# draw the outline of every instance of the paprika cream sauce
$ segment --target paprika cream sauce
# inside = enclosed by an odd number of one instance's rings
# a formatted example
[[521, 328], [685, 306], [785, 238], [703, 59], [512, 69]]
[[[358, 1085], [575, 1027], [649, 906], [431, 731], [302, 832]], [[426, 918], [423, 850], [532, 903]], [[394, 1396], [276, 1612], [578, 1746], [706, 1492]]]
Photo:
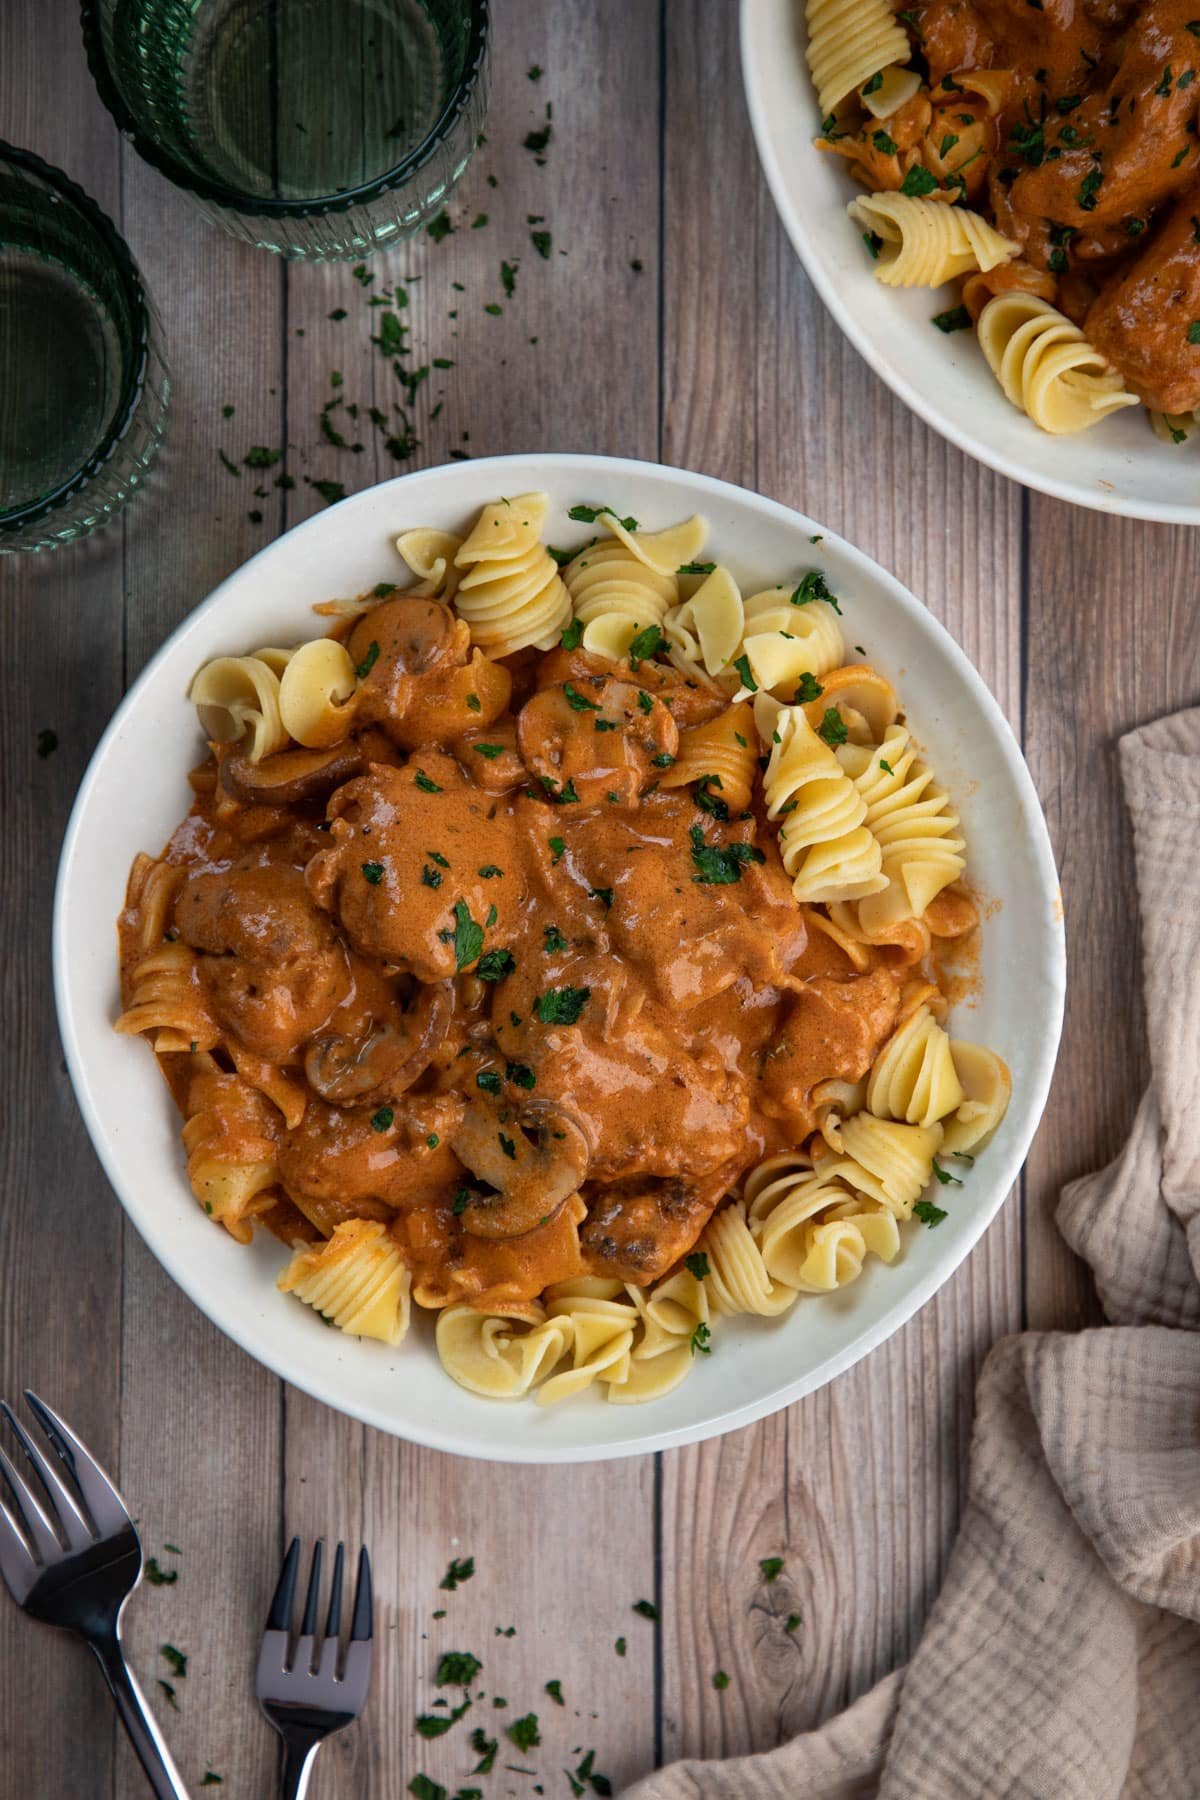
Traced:
[[[764, 1154], [801, 1144], [816, 1128], [813, 1089], [827, 1079], [860, 1080], [893, 1027], [906, 970], [889, 950], [844, 949], [819, 909], [798, 906], [761, 810], [725, 819], [690, 788], [658, 788], [684, 729], [725, 709], [725, 697], [651, 661], [632, 668], [564, 649], [492, 663], [469, 651], [465, 626], [437, 601], [401, 596], [358, 618], [346, 646], [364, 674], [353, 732], [330, 750], [286, 750], [253, 765], [237, 747], [220, 746], [193, 778], [196, 802], [164, 854], [182, 872], [168, 932], [197, 953], [192, 978], [215, 1029], [217, 1063], [255, 1087], [248, 1128], [274, 1142], [280, 1179], [260, 1215], [285, 1240], [325, 1237], [352, 1216], [385, 1220], [403, 1248], [420, 1304], [520, 1302], [582, 1272], [647, 1284], [687, 1254], [718, 1202]], [[120, 921], [126, 997], [141, 926], [135, 906]], [[290, 1123], [264, 1095], [280, 1070], [300, 1095]], [[188, 1110], [188, 1056], [161, 1058], [180, 1105]], [[697, 849], [734, 847], [717, 882]], [[946, 893], [947, 929], [966, 929], [963, 895]]]

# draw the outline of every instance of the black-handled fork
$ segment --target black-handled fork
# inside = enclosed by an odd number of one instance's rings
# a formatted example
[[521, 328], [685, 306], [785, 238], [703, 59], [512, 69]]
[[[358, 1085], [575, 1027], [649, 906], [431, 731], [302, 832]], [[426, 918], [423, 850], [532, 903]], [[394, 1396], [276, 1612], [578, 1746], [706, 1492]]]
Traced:
[[267, 1621], [258, 1661], [256, 1691], [262, 1711], [284, 1741], [285, 1758], [280, 1790], [281, 1800], [303, 1800], [316, 1752], [323, 1740], [356, 1720], [365, 1705], [369, 1687], [372, 1655], [373, 1613], [370, 1561], [365, 1546], [360, 1552], [350, 1635], [344, 1659], [339, 1656], [345, 1556], [342, 1544], [337, 1545], [324, 1634], [318, 1654], [317, 1640], [323, 1552], [321, 1539], [315, 1545], [300, 1632], [292, 1648], [291, 1629], [300, 1556], [300, 1539], [294, 1537], [287, 1552]]
[[141, 1543], [120, 1495], [85, 1446], [43, 1401], [28, 1389], [24, 1394], [46, 1444], [37, 1443], [4, 1400], [0, 1407], [34, 1472], [43, 1498], [0, 1448], [0, 1471], [12, 1505], [0, 1494], [0, 1573], [15, 1601], [32, 1617], [77, 1633], [95, 1654], [127, 1732], [158, 1800], [188, 1800], [186, 1789], [142, 1693], [126, 1661], [121, 1641], [121, 1617], [125, 1602], [141, 1576]]

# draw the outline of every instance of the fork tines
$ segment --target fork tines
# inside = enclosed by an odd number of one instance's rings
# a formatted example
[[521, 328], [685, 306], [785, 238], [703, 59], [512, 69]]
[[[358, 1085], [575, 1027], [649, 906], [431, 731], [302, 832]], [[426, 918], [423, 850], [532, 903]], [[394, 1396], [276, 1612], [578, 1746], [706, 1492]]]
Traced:
[[[340, 1541], [336, 1548], [319, 1665], [315, 1661], [324, 1551], [323, 1539], [315, 1542], [299, 1634], [292, 1644], [292, 1623], [301, 1552], [300, 1537], [294, 1537], [287, 1551], [266, 1623], [267, 1634], [281, 1634], [282, 1671], [291, 1677], [317, 1673], [341, 1680], [349, 1673], [350, 1647], [342, 1670], [337, 1667], [344, 1583], [345, 1549]], [[366, 1547], [361, 1548], [348, 1646], [369, 1646], [373, 1635], [373, 1607], [370, 1562]]]
[[86, 1550], [97, 1540], [129, 1528], [130, 1521], [120, 1496], [82, 1443], [59, 1416], [35, 1394], [26, 1389], [26, 1399], [41, 1431], [42, 1443], [37, 1442], [6, 1401], [0, 1398], [0, 1409], [34, 1473], [41, 1493], [1, 1447], [0, 1472], [7, 1495], [0, 1489], [0, 1570], [17, 1598], [39, 1571], [62, 1561], [66, 1556]]

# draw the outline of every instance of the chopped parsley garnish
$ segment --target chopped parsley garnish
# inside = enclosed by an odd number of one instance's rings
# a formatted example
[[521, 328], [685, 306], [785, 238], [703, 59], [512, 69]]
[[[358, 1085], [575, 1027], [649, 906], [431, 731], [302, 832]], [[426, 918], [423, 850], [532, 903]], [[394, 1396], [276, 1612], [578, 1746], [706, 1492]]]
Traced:
[[710, 1271], [709, 1260], [705, 1252], [691, 1252], [684, 1260], [685, 1267], [698, 1281], [706, 1278]]
[[539, 256], [546, 260], [550, 259], [552, 248], [552, 234], [547, 230], [535, 230], [530, 233], [532, 243]]
[[608, 910], [612, 907], [614, 900], [614, 890], [610, 888], [592, 888], [588, 890], [589, 897], [598, 901]]
[[1141, 235], [1146, 229], [1146, 221], [1136, 218], [1132, 218], [1126, 221], [1125, 229], [1128, 236], [1135, 237]]
[[860, 91], [864, 97], [877, 92], [882, 87], [883, 79], [883, 71], [876, 71], [862, 87]]
[[506, 1735], [519, 1751], [524, 1753], [541, 1744], [538, 1718], [536, 1713], [530, 1712], [512, 1723], [506, 1729]]
[[527, 1090], [532, 1090], [536, 1085], [536, 1077], [533, 1070], [528, 1065], [509, 1062], [506, 1066], [505, 1074], [507, 1079], [515, 1085]]
[[557, 864], [561, 860], [566, 848], [565, 840], [559, 836], [553, 836], [548, 839], [548, 844], [552, 854], [553, 864]]
[[748, 655], [743, 654], [734, 660], [733, 666], [737, 671], [743, 686], [751, 692], [758, 692], [758, 684], [754, 676], [749, 662]]
[[562, 1683], [560, 1679], [555, 1679], [545, 1683], [544, 1690], [555, 1703], [561, 1706], [565, 1705], [562, 1689]]
[[479, 979], [488, 982], [496, 982], [512, 974], [517, 966], [512, 952], [504, 948], [486, 952], [479, 960], [475, 972]]
[[456, 1557], [437, 1585], [450, 1593], [461, 1585], [464, 1580], [470, 1580], [475, 1570], [475, 1557]]
[[156, 1557], [151, 1556], [144, 1565], [144, 1572], [147, 1579], [153, 1586], [172, 1585], [178, 1581], [178, 1570], [164, 1571], [159, 1564]]
[[1190, 322], [1187, 331], [1187, 341], [1191, 344], [1195, 344], [1200, 343], [1200, 320]]
[[712, 785], [721, 788], [722, 784], [719, 776], [712, 774], [701, 776], [697, 784], [693, 799], [696, 806], [720, 822], [728, 824], [730, 815], [727, 803], [710, 792]]
[[812, 570], [805, 574], [790, 596], [790, 604], [798, 606], [820, 600], [826, 602], [840, 615], [841, 609], [837, 597], [830, 591], [822, 571]]
[[482, 1727], [476, 1727], [471, 1734], [470, 1743], [472, 1749], [480, 1759], [472, 1773], [485, 1774], [492, 1772], [498, 1749], [498, 1741], [488, 1739]]
[[422, 869], [421, 880], [422, 884], [433, 889], [437, 889], [442, 885], [443, 875], [435, 868], [425, 864]]
[[785, 1558], [778, 1556], [760, 1559], [759, 1566], [764, 1580], [768, 1583], [773, 1583], [783, 1571]]
[[861, 234], [864, 243], [873, 260], [877, 260], [884, 243], [882, 236], [872, 231], [868, 231]]
[[879, 767], [885, 772], [890, 775], [894, 775], [894, 769], [884, 758], [879, 758]]
[[[448, 1732], [452, 1727], [470, 1709], [471, 1703], [468, 1695], [456, 1709], [440, 1714], [432, 1713], [418, 1716], [414, 1722], [415, 1730], [422, 1736], [428, 1739], [436, 1738]], [[438, 1705], [445, 1704], [439, 1700]]]
[[163, 1692], [170, 1706], [175, 1711], [179, 1710], [176, 1697], [176, 1690], [172, 1684], [160, 1678], [157, 1684]]
[[446, 870], [450, 869], [450, 864], [448, 860], [438, 852], [434, 850], [426, 850], [425, 854], [440, 868]]
[[165, 1643], [160, 1646], [161, 1654], [168, 1663], [174, 1675], [181, 1678], [186, 1678], [188, 1657], [171, 1644]]
[[416, 786], [421, 790], [428, 793], [435, 793], [443, 791], [440, 785], [436, 783], [422, 771], [418, 770], [415, 776]]
[[394, 1119], [394, 1112], [391, 1107], [385, 1106], [377, 1110], [370, 1119], [370, 1126], [376, 1133], [382, 1133], [386, 1131], [392, 1126]]
[[515, 289], [516, 270], [513, 265], [506, 261], [501, 262], [501, 277], [502, 285], [505, 295], [509, 298], [513, 297]]
[[446, 1790], [441, 1785], [430, 1780], [423, 1772], [419, 1772], [408, 1785], [408, 1792], [417, 1800], [447, 1800]]
[[818, 734], [831, 748], [848, 742], [848, 730], [837, 708], [830, 706], [825, 712]]
[[679, 566], [676, 572], [680, 575], [692, 575], [705, 576], [714, 572], [716, 567], [715, 562], [690, 562]]
[[568, 947], [568, 941], [555, 924], [544, 928], [544, 951], [549, 954], [565, 951]]
[[501, 1078], [496, 1071], [486, 1070], [478, 1073], [476, 1079], [476, 1084], [479, 1089], [485, 1092], [489, 1092], [495, 1095], [499, 1095], [502, 1088]]
[[569, 509], [567, 517], [576, 522], [594, 523], [598, 517], [605, 514], [618, 519], [624, 529], [629, 532], [636, 532], [639, 528], [638, 521], [631, 516], [621, 517], [611, 506], [601, 505], [590, 505], [581, 503]]
[[654, 1622], [658, 1622], [659, 1614], [657, 1607], [648, 1600], [642, 1599], [633, 1604], [632, 1609], [638, 1615]]
[[358, 679], [365, 679], [373, 667], [380, 653], [380, 647], [377, 641], [372, 640], [363, 659], [356, 667], [355, 673]]
[[503, 876], [503, 870], [497, 865], [491, 864], [481, 865], [477, 872], [480, 877], [484, 879], [489, 879]]
[[480, 1660], [470, 1653], [450, 1651], [444, 1653], [439, 1662], [435, 1676], [435, 1682], [437, 1686], [454, 1685], [467, 1686], [473, 1681], [483, 1665]]
[[914, 1206], [912, 1215], [929, 1227], [934, 1227], [941, 1223], [948, 1215], [944, 1209], [940, 1208], [930, 1201], [926, 1200], [918, 1200]]
[[1104, 180], [1103, 172], [1095, 167], [1086, 174], [1081, 183], [1077, 197], [1077, 203], [1082, 210], [1091, 211], [1095, 209], [1097, 192]]
[[822, 686], [810, 672], [806, 671], [801, 675], [799, 684], [794, 694], [794, 702], [800, 704], [808, 704], [817, 699], [823, 694], [824, 690]]
[[361, 865], [361, 871], [368, 884], [377, 885], [382, 881], [384, 866], [378, 862], [366, 862]]
[[650, 659], [661, 647], [665, 641], [664, 635], [659, 626], [651, 625], [636, 634], [629, 646], [627, 654], [631, 669], [636, 671], [641, 661]]
[[950, 1185], [963, 1186], [962, 1180], [949, 1172], [942, 1169], [935, 1155], [932, 1161], [932, 1171], [941, 1185]]
[[894, 140], [882, 129], [877, 129], [872, 134], [872, 143], [875, 149], [885, 156], [894, 156], [898, 150]]
[[708, 1325], [702, 1321], [697, 1324], [690, 1340], [690, 1348], [693, 1356], [698, 1353], [706, 1355], [711, 1354], [711, 1331]]
[[506, 1136], [501, 1130], [497, 1135], [500, 1146], [504, 1155], [511, 1160], [516, 1161], [516, 1153], [515, 1140]]
[[671, 753], [663, 751], [656, 754], [651, 758], [651, 765], [657, 768], [666, 768], [671, 766], [675, 763], [676, 759]]
[[571, 709], [576, 712], [592, 711], [597, 713], [601, 710], [599, 706], [581, 694], [571, 682], [565, 682], [563, 690], [566, 698]]
[[494, 760], [503, 754], [505, 748], [504, 744], [477, 742], [472, 745], [474, 751], [489, 760]]
[[535, 1006], [535, 1014], [541, 1023], [572, 1025], [578, 1022], [584, 1007], [591, 996], [591, 989], [587, 987], [569, 987], [550, 989], [538, 996]]
[[625, 1657], [627, 1652], [627, 1642], [624, 1636], [620, 1636], [615, 1641], [614, 1645], [615, 1653], [621, 1657]]
[[713, 1674], [712, 1681], [713, 1688], [719, 1691], [723, 1691], [729, 1687], [730, 1683], [730, 1678], [727, 1672], [720, 1669]]
[[648, 714], [653, 710], [654, 701], [652, 696], [645, 689], [639, 689], [638, 694], [638, 704], [640, 709], [643, 713]]
[[481, 712], [481, 702], [478, 695], [473, 692], [466, 694], [466, 703], [469, 709], [475, 712]]
[[959, 304], [932, 317], [932, 322], [937, 329], [945, 334], [969, 328], [973, 322], [965, 305]]
[[939, 147], [939, 157], [944, 160], [949, 153], [960, 141], [959, 136], [948, 132], [943, 138]]
[[1171, 165], [1172, 169], [1179, 167], [1186, 158], [1188, 151], [1188, 147], [1185, 143], [1176, 154], [1172, 161]]
[[243, 460], [245, 466], [252, 468], [267, 468], [272, 466], [280, 460], [282, 453], [281, 449], [274, 449], [259, 445], [251, 447]]
[[[572, 619], [563, 630], [560, 639], [561, 647], [568, 650], [573, 650], [579, 647], [582, 639], [583, 631], [582, 622], [577, 619]], [[568, 560], [575, 553], [571, 552], [566, 554]]]
[[320, 495], [327, 505], [331, 505], [345, 498], [345, 488], [343, 483], [330, 480], [314, 480], [309, 483]]
[[748, 863], [764, 863], [764, 853], [752, 845], [741, 842], [735, 842], [723, 848], [706, 844], [701, 826], [693, 825], [689, 832], [692, 845], [691, 857], [697, 871], [692, 880], [709, 885], [730, 885], [740, 880], [743, 866]]
[[936, 191], [940, 184], [930, 172], [918, 164], [910, 168], [906, 173], [900, 187], [900, 193], [907, 197], [924, 197]]
[[435, 243], [440, 243], [454, 231], [447, 211], [444, 209], [426, 226], [427, 234]]
[[456, 964], [456, 970], [460, 972], [479, 957], [484, 944], [484, 927], [472, 919], [466, 902], [460, 899], [454, 905], [455, 928], [453, 936]]
[[457, 1189], [453, 1195], [452, 1204], [452, 1210], [455, 1215], [461, 1215], [469, 1205], [473, 1204], [479, 1197], [475, 1191], [464, 1186]]
[[1156, 96], [1165, 97], [1170, 95], [1172, 80], [1172, 70], [1170, 65], [1166, 65], [1159, 81], [1153, 91]]

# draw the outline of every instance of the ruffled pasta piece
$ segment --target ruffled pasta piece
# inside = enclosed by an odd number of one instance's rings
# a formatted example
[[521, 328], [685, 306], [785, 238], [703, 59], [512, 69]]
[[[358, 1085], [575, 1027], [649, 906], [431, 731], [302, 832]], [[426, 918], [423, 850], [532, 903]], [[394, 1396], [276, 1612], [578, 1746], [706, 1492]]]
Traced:
[[1067, 317], [1034, 294], [1017, 291], [998, 294], [981, 311], [976, 329], [986, 359], [1010, 403], [1024, 411], [1037, 426], [1051, 434], [1071, 434], [1091, 427], [1116, 410], [1140, 404], [1136, 396], [1125, 391], [1122, 378]]
[[301, 1122], [307, 1107], [309, 1091], [304, 1081], [278, 1065], [254, 1054], [233, 1039], [227, 1047], [238, 1075], [261, 1093], [279, 1109], [288, 1130], [295, 1129]]
[[683, 673], [690, 675], [702, 670], [712, 678], [725, 669], [736, 654], [743, 635], [744, 611], [740, 591], [729, 570], [719, 565], [702, 583], [691, 598], [667, 613], [663, 626], [672, 660]]
[[608, 1382], [607, 1395], [609, 1403], [621, 1405], [640, 1404], [658, 1399], [671, 1392], [687, 1378], [695, 1364], [696, 1358], [689, 1343], [674, 1345], [663, 1354], [647, 1361], [630, 1360], [624, 1380]]
[[962, 874], [964, 841], [958, 834], [959, 820], [945, 792], [935, 784], [931, 771], [916, 757], [907, 728], [895, 723], [876, 750], [845, 744], [837, 754], [841, 766], [852, 777], [854, 788], [865, 803], [865, 824], [881, 847], [884, 888], [859, 902], [858, 921], [869, 941], [879, 941], [891, 925], [909, 918], [920, 918], [935, 895]]
[[343, 740], [353, 724], [357, 683], [355, 668], [343, 644], [325, 636], [299, 646], [289, 659], [279, 684], [278, 704], [282, 724], [289, 737], [306, 748], [325, 748]]
[[[584, 626], [582, 648], [618, 660], [625, 656], [634, 637], [647, 626], [661, 626], [668, 610], [679, 602], [678, 583], [673, 573], [663, 573], [642, 557], [634, 554], [623, 539], [612, 538], [583, 548], [562, 573], [576, 620]], [[601, 515], [602, 523], [610, 524], [610, 515]]]
[[285, 651], [262, 650], [248, 657], [218, 657], [203, 666], [192, 681], [188, 697], [196, 707], [202, 729], [212, 742], [231, 743], [245, 740], [250, 761], [255, 762], [286, 747], [289, 737], [282, 721], [279, 704], [280, 676], [290, 654]]
[[549, 1405], [582, 1392], [596, 1381], [621, 1384], [628, 1380], [635, 1332], [640, 1318], [637, 1309], [624, 1298], [620, 1283], [594, 1277], [584, 1277], [547, 1289], [547, 1313], [550, 1320], [568, 1320], [571, 1331], [571, 1366], [549, 1377], [537, 1394], [538, 1405]]
[[944, 1128], [943, 1149], [947, 1155], [972, 1153], [990, 1138], [1004, 1117], [1011, 1097], [1011, 1074], [1006, 1064], [995, 1052], [967, 1041], [950, 1040], [950, 1052], [965, 1097], [952, 1118], [947, 1120]]
[[628, 530], [614, 513], [604, 511], [597, 514], [598, 521], [639, 561], [648, 569], [664, 576], [676, 575], [681, 567], [694, 562], [703, 548], [708, 534], [708, 523], [701, 515], [695, 515], [675, 525], [654, 533]]
[[[802, 590], [777, 587], [752, 594], [744, 603], [744, 634], [739, 653], [745, 656], [758, 690], [776, 694], [783, 701], [795, 700], [797, 685], [805, 674], [818, 678], [842, 662], [846, 647], [836, 612], [824, 599], [801, 600], [792, 597]], [[743, 699], [753, 690], [744, 683], [736, 698]]]
[[435, 1332], [436, 1347], [444, 1370], [461, 1386], [486, 1398], [509, 1399], [525, 1396], [550, 1374], [570, 1349], [572, 1330], [569, 1319], [546, 1320], [539, 1312], [532, 1322], [512, 1317], [485, 1314], [462, 1302], [440, 1311]]
[[277, 1154], [278, 1115], [264, 1096], [239, 1077], [212, 1067], [195, 1074], [189, 1084], [186, 1108], [188, 1115], [182, 1131], [189, 1179], [199, 1204], [239, 1242], [248, 1243], [253, 1235], [253, 1218], [272, 1204], [278, 1175]]
[[909, 37], [884, 0], [806, 0], [805, 13], [808, 37], [806, 59], [817, 93], [821, 116], [828, 116], [847, 95], [867, 84], [876, 73], [911, 61]]
[[662, 1396], [677, 1387], [689, 1374], [698, 1356], [708, 1352], [710, 1309], [706, 1285], [686, 1268], [657, 1283], [650, 1291], [628, 1286], [626, 1291], [641, 1317], [642, 1333], [636, 1337], [626, 1380], [608, 1384], [608, 1398], [612, 1404], [639, 1404]]
[[754, 715], [750, 707], [744, 704], [731, 707], [713, 719], [681, 732], [675, 763], [662, 776], [658, 785], [665, 789], [695, 783], [705, 783], [710, 800], [722, 803], [730, 817], [743, 812], [748, 805], [757, 768]]
[[115, 1031], [127, 1035], [144, 1034], [157, 1054], [212, 1050], [220, 1040], [221, 1033], [199, 979], [199, 962], [195, 951], [180, 942], [162, 942], [137, 962], [129, 979], [129, 1002], [116, 1021]]
[[859, 90], [859, 98], [864, 108], [878, 121], [891, 117], [916, 96], [922, 87], [920, 77], [915, 70], [894, 65], [881, 71], [878, 86], [869, 82]]
[[899, 703], [895, 690], [887, 680], [867, 664], [855, 664], [835, 669], [824, 675], [819, 697], [805, 705], [806, 717], [817, 730], [830, 706], [835, 707], [847, 731], [850, 743], [869, 745], [880, 744], [899, 713]]
[[395, 1241], [381, 1222], [355, 1218], [340, 1223], [327, 1243], [299, 1248], [276, 1281], [283, 1293], [292, 1293], [347, 1334], [373, 1338], [392, 1346], [399, 1345], [409, 1328], [411, 1276]]
[[136, 942], [141, 951], [148, 951], [159, 945], [166, 936], [175, 900], [184, 877], [182, 868], [151, 857], [143, 852], [135, 857], [127, 884], [124, 914], [121, 921], [122, 929], [132, 925], [136, 934]]
[[886, 1208], [862, 1200], [835, 1177], [811, 1168], [807, 1158], [795, 1152], [768, 1158], [747, 1176], [745, 1191], [751, 1233], [759, 1245], [765, 1269], [775, 1279], [806, 1293], [827, 1293], [858, 1278], [868, 1251], [891, 1263], [900, 1248], [896, 1220]]
[[915, 1202], [931, 1178], [933, 1159], [944, 1141], [941, 1125], [926, 1127], [880, 1119], [864, 1111], [845, 1121], [841, 1128], [842, 1156], [828, 1158], [818, 1146], [817, 1168], [825, 1177], [838, 1177], [851, 1188], [867, 1196], [901, 1219], [909, 1219]]
[[453, 600], [457, 612], [470, 626], [472, 641], [492, 657], [501, 657], [530, 646], [546, 651], [556, 644], [571, 614], [571, 601], [553, 558], [540, 539], [549, 504], [546, 494], [530, 494], [484, 507], [470, 535], [456, 553], [455, 564], [463, 573]]
[[766, 1268], [760, 1248], [748, 1226], [745, 1204], [735, 1202], [718, 1211], [706, 1227], [696, 1247], [708, 1257], [709, 1271], [704, 1280], [713, 1314], [720, 1316], [735, 1316], [739, 1314], [774, 1316], [788, 1309], [797, 1299], [797, 1289], [771, 1278]]
[[1003, 237], [983, 216], [966, 209], [898, 193], [860, 195], [848, 206], [848, 214], [864, 231], [881, 240], [872, 268], [876, 279], [888, 285], [934, 287], [973, 271], [988, 270], [1018, 255], [1019, 245]]
[[[432, 528], [416, 528], [401, 533], [395, 540], [396, 549], [418, 581], [409, 591], [416, 595], [452, 601], [459, 583], [459, 572], [455, 562], [463, 541], [453, 534]], [[378, 604], [378, 596], [372, 598], [372, 604]]]
[[781, 708], [775, 730], [775, 742], [763, 781], [769, 819], [784, 819], [780, 832], [780, 852], [787, 873], [793, 877], [793, 894], [801, 902], [824, 903], [872, 896], [887, 886], [879, 842], [865, 824], [867, 804], [832, 752], [813, 729], [800, 706]]
[[867, 1109], [877, 1116], [924, 1126], [932, 1125], [958, 1109], [966, 1097], [958, 1077], [948, 1035], [932, 1016], [928, 1005], [921, 1005], [900, 1025], [880, 1051], [870, 1071], [866, 1099]]
[[841, 1125], [844, 1120], [861, 1111], [866, 1103], [866, 1077], [853, 1083], [840, 1078], [831, 1078], [816, 1085], [812, 1090], [811, 1097], [817, 1129], [826, 1143], [837, 1152], [841, 1150]]

